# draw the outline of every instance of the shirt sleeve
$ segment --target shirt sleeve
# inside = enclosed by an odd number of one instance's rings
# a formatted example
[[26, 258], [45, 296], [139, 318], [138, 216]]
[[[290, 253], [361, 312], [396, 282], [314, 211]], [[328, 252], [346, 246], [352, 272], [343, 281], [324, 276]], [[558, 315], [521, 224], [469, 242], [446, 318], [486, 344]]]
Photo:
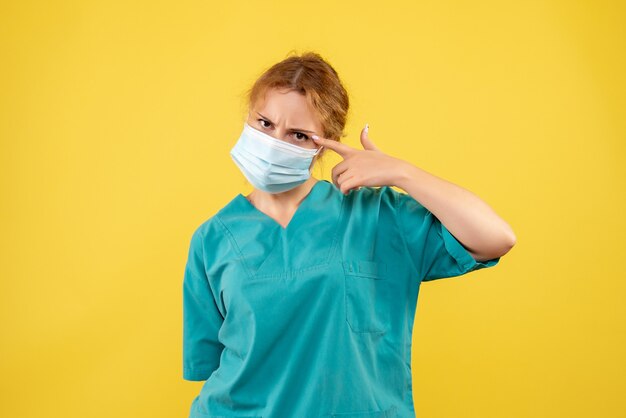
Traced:
[[402, 193], [392, 190], [396, 197], [396, 215], [401, 234], [406, 244], [409, 256], [422, 281], [427, 281], [458, 276], [477, 270], [494, 266], [499, 263], [500, 257], [480, 262], [474, 259], [464, 246], [449, 231], [436, 216], [407, 193]]
[[184, 273], [183, 288], [183, 380], [199, 381], [208, 379], [211, 374], [218, 366], [221, 353], [224, 347], [218, 340], [218, 332], [223, 322], [223, 318], [217, 307], [209, 282], [204, 265], [203, 236], [200, 229], [196, 229], [192, 236]]

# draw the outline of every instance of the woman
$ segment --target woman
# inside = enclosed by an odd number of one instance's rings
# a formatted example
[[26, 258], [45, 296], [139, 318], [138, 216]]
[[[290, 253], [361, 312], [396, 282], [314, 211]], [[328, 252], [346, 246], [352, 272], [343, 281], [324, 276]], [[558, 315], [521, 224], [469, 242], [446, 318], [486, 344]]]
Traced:
[[[196, 229], [192, 237], [183, 285], [184, 318], [183, 378], [191, 381], [207, 380], [191, 407], [190, 417], [368, 417], [414, 417], [411, 387], [411, 333], [420, 282], [456, 276], [494, 265], [516, 242], [511, 228], [482, 201], [468, 191], [380, 151], [367, 136], [367, 124], [361, 135], [362, 151], [340, 143], [350, 100], [334, 69], [315, 52], [290, 57], [266, 70], [248, 93], [249, 112], [241, 135], [230, 155], [254, 189], [248, 196], [238, 195]], [[332, 170], [332, 182], [311, 178], [310, 169], [328, 148], [344, 157]], [[399, 193], [390, 187], [396, 185], [408, 193]]]

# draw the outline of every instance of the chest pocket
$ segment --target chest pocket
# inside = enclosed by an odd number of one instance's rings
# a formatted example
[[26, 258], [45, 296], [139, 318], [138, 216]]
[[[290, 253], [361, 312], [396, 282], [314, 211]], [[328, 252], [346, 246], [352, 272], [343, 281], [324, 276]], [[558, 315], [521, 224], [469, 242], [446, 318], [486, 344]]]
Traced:
[[345, 293], [345, 306], [346, 320], [352, 331], [358, 333], [385, 333], [389, 326], [389, 293], [387, 273], [387, 265], [381, 262], [354, 259], [343, 261]]

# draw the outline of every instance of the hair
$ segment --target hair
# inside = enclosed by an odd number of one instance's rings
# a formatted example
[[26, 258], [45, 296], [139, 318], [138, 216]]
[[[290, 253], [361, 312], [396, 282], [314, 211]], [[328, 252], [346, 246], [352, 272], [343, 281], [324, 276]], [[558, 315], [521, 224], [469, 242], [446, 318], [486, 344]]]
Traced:
[[[316, 52], [305, 52], [299, 55], [292, 50], [287, 54], [287, 58], [273, 65], [260, 76], [246, 93], [247, 108], [251, 110], [258, 99], [263, 98], [268, 90], [274, 88], [292, 90], [303, 94], [315, 110], [323, 128], [323, 137], [338, 141], [347, 135], [344, 133], [349, 109], [349, 99], [348, 94], [339, 78], [337, 71]], [[324, 153], [325, 147], [320, 153]]]

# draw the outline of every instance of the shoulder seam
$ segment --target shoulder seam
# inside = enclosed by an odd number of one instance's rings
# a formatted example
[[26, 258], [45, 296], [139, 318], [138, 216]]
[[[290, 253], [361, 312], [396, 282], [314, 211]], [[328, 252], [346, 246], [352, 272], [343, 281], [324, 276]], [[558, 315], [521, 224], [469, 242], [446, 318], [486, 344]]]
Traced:
[[224, 317], [221, 311], [213, 284], [211, 278], [215, 276], [207, 274], [207, 264], [205, 254], [205, 236], [202, 230], [205, 225], [209, 222], [207, 221], [202, 224], [200, 228], [198, 228], [198, 232], [201, 238], [201, 244], [203, 267], [204, 275], [206, 279], [209, 290], [212, 296], [213, 302], [216, 306], [216, 308], [223, 319]]
[[247, 263], [244, 259], [243, 254], [236, 241], [231, 231], [230, 230], [221, 219], [220, 217], [216, 215], [215, 218], [217, 222], [223, 230], [229, 243], [233, 247], [237, 254], [237, 258], [238, 258], [241, 264], [247, 273], [249, 277], [253, 277], [253, 275], [249, 268]]
[[400, 237], [405, 249], [406, 257], [409, 261], [414, 271], [420, 282], [422, 281], [421, 274], [417, 267], [413, 261], [409, 248], [404, 235], [405, 226], [404, 225], [399, 214], [398, 207], [399, 209], [399, 198], [400, 193], [389, 187], [389, 189], [392, 193], [394, 206], [395, 214], [394, 218], [398, 227]]

